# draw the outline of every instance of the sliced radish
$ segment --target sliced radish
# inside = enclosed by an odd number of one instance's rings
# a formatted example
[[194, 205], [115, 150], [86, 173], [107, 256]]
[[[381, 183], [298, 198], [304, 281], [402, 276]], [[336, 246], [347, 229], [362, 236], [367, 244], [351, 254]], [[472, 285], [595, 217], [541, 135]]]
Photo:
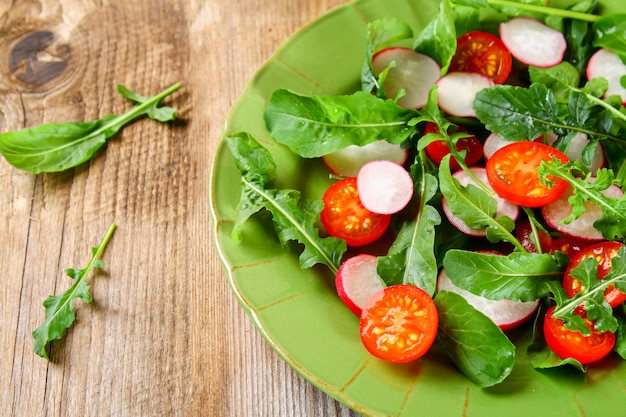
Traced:
[[[486, 229], [477, 229], [469, 227], [463, 220], [453, 214], [445, 198], [442, 198], [442, 206], [443, 210], [451, 224], [455, 226], [459, 231], [472, 236], [482, 237], [486, 236]], [[509, 217], [515, 221], [519, 214], [519, 206], [508, 201], [494, 194], [493, 198], [497, 201], [497, 211], [496, 218], [504, 215]], [[459, 170], [453, 174], [453, 178], [457, 179], [462, 186], [466, 186], [469, 184], [476, 185], [475, 181], [464, 170]], [[481, 167], [471, 167], [470, 169], [479, 180], [489, 187], [485, 168]]]
[[[582, 161], [582, 155], [584, 148], [589, 144], [588, 136], [580, 131], [572, 139], [565, 153], [571, 161]], [[587, 167], [594, 176], [598, 169], [603, 168], [606, 164], [606, 160], [603, 147], [600, 142], [598, 142], [591, 163]], [[551, 131], [546, 137], [548, 145], [553, 145], [558, 138], [558, 136]]]
[[359, 171], [357, 178], [357, 187], [360, 200], [364, 207], [372, 212], [380, 214], [391, 214], [396, 213], [403, 209], [410, 201], [413, 195], [413, 181], [409, 173], [400, 165], [394, 162], [382, 160], [377, 160], [366, 163]]
[[507, 300], [491, 300], [479, 295], [474, 294], [459, 287], [452, 282], [443, 269], [442, 269], [438, 277], [437, 290], [440, 291], [444, 290], [456, 293], [464, 297], [469, 304], [489, 318], [504, 331], [512, 329], [522, 324], [532, 317], [539, 304], [539, 300], [526, 302]]
[[589, 80], [600, 77], [606, 78], [608, 82], [608, 89], [605, 96], [616, 95], [620, 96], [623, 104], [626, 104], [626, 90], [621, 83], [621, 78], [626, 75], [626, 66], [619, 56], [614, 52], [610, 50], [602, 48], [597, 51], [590, 59], [586, 71], [586, 75]]
[[372, 295], [385, 288], [385, 284], [377, 273], [377, 267], [378, 257], [367, 254], [359, 254], [344, 261], [338, 270], [335, 281], [337, 292], [340, 298], [344, 303], [355, 315], [360, 316], [363, 308]]
[[500, 24], [499, 29], [501, 39], [514, 57], [524, 64], [544, 68], [553, 66], [559, 64], [562, 60], [567, 47], [566, 39], [562, 33], [534, 19], [523, 17], [518, 17]]
[[441, 66], [433, 59], [410, 48], [392, 47], [377, 52], [372, 59], [372, 68], [376, 77], [394, 61], [396, 65], [389, 70], [383, 85], [385, 95], [394, 100], [400, 90], [404, 90], [406, 94], [398, 100], [398, 104], [405, 108], [417, 109], [421, 108], [427, 103], [429, 91], [440, 76]]
[[334, 174], [349, 177], [356, 177], [361, 167], [366, 163], [375, 160], [387, 160], [395, 162], [401, 165], [405, 163], [408, 156], [408, 148], [403, 148], [398, 144], [392, 144], [384, 140], [379, 140], [363, 146], [352, 145], [327, 155], [323, 156], [323, 160], [327, 167]]
[[483, 89], [488, 88], [494, 85], [493, 81], [489, 78], [478, 73], [460, 72], [450, 72], [437, 81], [438, 91], [438, 102], [439, 106], [442, 110], [450, 115], [460, 117], [476, 117], [473, 104], [476, 94]]
[[483, 153], [485, 159], [489, 159], [496, 151], [505, 146], [511, 143], [511, 141], [504, 140], [502, 137], [495, 133], [491, 133], [485, 140], [483, 147]]
[[[547, 224], [557, 230], [567, 235], [587, 240], [600, 240], [604, 239], [601, 232], [594, 227], [594, 223], [602, 217], [602, 208], [590, 201], [585, 202], [585, 211], [579, 218], [567, 224], [561, 222], [572, 213], [572, 208], [567, 199], [574, 193], [571, 185], [562, 196], [556, 201], [542, 208], [542, 214]], [[619, 199], [623, 197], [624, 193], [618, 186], [612, 185], [601, 193], [607, 197]], [[588, 180], [592, 183], [596, 179], [592, 177]]]

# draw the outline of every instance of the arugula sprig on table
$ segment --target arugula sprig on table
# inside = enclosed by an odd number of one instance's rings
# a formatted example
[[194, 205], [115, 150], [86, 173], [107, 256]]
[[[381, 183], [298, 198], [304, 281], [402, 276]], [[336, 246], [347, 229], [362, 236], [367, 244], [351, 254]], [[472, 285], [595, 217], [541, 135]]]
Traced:
[[113, 136], [122, 128], [134, 120], [145, 115], [152, 119], [162, 122], [174, 120], [176, 115], [176, 110], [169, 107], [161, 107], [160, 104], [163, 99], [181, 87], [179, 82], [152, 97], [144, 97], [119, 84], [117, 90], [124, 97], [136, 104], [133, 108], [121, 115], [110, 114], [100, 119], [88, 122], [75, 122], [43, 124], [32, 128], [27, 128], [17, 131], [0, 134], [0, 151], [7, 162], [19, 169], [36, 174], [43, 172], [57, 172], [66, 170], [81, 164], [91, 158], [95, 152], [105, 144], [107, 139]]
[[90, 287], [85, 280], [91, 270], [104, 267], [103, 263], [100, 259], [116, 228], [116, 224], [111, 224], [107, 232], [98, 247], [92, 248], [92, 257], [86, 266], [82, 269], [70, 268], [65, 271], [68, 276], [74, 280], [74, 284], [67, 290], [60, 295], [51, 296], [46, 299], [43, 304], [45, 308], [45, 321], [36, 329], [32, 333], [35, 342], [34, 349], [37, 354], [45, 359], [49, 359], [46, 349], [49, 342], [61, 338], [66, 330], [73, 324], [76, 319], [75, 311], [73, 304], [76, 299], [82, 299], [85, 303], [89, 303], [93, 300], [89, 291]]

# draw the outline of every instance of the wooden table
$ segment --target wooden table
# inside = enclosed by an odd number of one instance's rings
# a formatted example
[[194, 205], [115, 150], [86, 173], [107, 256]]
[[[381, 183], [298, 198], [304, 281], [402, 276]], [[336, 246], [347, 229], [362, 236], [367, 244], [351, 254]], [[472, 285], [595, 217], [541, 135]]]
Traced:
[[[347, 0], [139, 0], [0, 0], [0, 133], [52, 122], [85, 121], [128, 110], [132, 105], [115, 91], [118, 83], [145, 95], [153, 95], [180, 81], [183, 87], [164, 101], [179, 110], [177, 122], [167, 125], [144, 118], [126, 127], [88, 162], [61, 173], [32, 174], [16, 169], [0, 157], [0, 208], [3, 220], [0, 226], [0, 416], [355, 416], [353, 412], [322, 393], [285, 365], [263, 340], [232, 295], [212, 240], [208, 206], [208, 178], [210, 164], [227, 112], [254, 72], [288, 36], [307, 22]], [[113, 221], [118, 226], [103, 255], [104, 269], [88, 276], [93, 303], [75, 302], [77, 320], [63, 338], [49, 344], [50, 362], [34, 354], [32, 332], [44, 319], [43, 299], [66, 290], [73, 283], [64, 273], [65, 268], [85, 266], [91, 255], [90, 248], [97, 245]]]

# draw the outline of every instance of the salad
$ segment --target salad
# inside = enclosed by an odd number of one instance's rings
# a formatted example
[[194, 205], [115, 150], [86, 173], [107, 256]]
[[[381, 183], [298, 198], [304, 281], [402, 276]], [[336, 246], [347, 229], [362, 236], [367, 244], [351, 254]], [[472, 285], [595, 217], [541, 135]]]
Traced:
[[[521, 324], [535, 327], [536, 342], [526, 352], [535, 368], [569, 365], [585, 371], [589, 364], [609, 354], [626, 357], [624, 306], [623, 242], [626, 217], [623, 210], [624, 114], [619, 72], [622, 68], [623, 16], [593, 16], [596, 2], [581, 2], [566, 10], [519, 3], [514, 9], [498, 7], [500, 2], [442, 1], [439, 13], [415, 38], [409, 25], [391, 18], [369, 23], [366, 55], [361, 77], [362, 90], [346, 96], [302, 96], [286, 90], [275, 91], [265, 111], [265, 122], [274, 139], [304, 158], [323, 158], [336, 181], [319, 200], [303, 200], [298, 190], [271, 188], [277, 169], [270, 155], [249, 133], [239, 132], [225, 138], [242, 174], [242, 198], [233, 236], [242, 239], [240, 225], [260, 210], [270, 211], [280, 242], [301, 242], [300, 266], [306, 268], [323, 263], [337, 276], [337, 291], [347, 308], [359, 315], [363, 345], [378, 358], [394, 362], [412, 361], [425, 354], [434, 342], [440, 343], [454, 364], [478, 386], [491, 386], [504, 380], [511, 371], [516, 351], [506, 332]], [[367, 254], [367, 245], [390, 234], [394, 239], [383, 257]], [[496, 45], [484, 59], [467, 59], [483, 45]], [[355, 248], [363, 248], [363, 254], [352, 256]], [[533, 35], [540, 43], [532, 48]]]

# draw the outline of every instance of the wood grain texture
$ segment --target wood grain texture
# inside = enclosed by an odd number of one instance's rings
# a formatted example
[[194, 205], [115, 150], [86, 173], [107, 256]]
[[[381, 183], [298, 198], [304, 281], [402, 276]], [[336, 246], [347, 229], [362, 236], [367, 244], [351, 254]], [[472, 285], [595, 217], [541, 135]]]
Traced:
[[[16, 170], [0, 158], [0, 323], [0, 416], [357, 416], [352, 412], [309, 384], [278, 358], [259, 334], [232, 295], [212, 241], [208, 208], [208, 178], [211, 159], [228, 111], [257, 67], [296, 29], [346, 0], [204, 0], [123, 1], [119, 0], [0, 0], [0, 132], [4, 132], [51, 122], [84, 121], [127, 110], [130, 104], [116, 93], [116, 84], [124, 85], [144, 95], [152, 95], [179, 81], [183, 87], [164, 102], [179, 109], [179, 120], [169, 126], [142, 119], [125, 128], [87, 163], [63, 173], [34, 175]], [[62, 339], [51, 344], [49, 363], [34, 354], [31, 332], [44, 320], [43, 300], [49, 295], [60, 293], [72, 284], [63, 269], [84, 266], [111, 222], [119, 225], [103, 257], [105, 269], [88, 277], [94, 301], [90, 304], [76, 303], [77, 321]]]

